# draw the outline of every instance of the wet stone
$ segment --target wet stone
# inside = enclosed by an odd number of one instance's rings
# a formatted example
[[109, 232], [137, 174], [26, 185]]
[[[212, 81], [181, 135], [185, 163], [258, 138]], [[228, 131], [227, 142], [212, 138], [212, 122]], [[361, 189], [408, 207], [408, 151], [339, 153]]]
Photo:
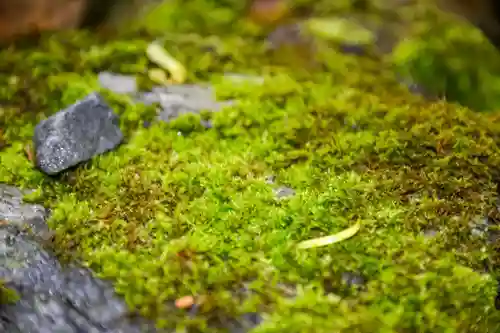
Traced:
[[16, 226], [10, 225], [5, 225], [0, 228], [0, 279], [13, 282], [19, 286], [30, 286], [34, 289], [39, 290], [56, 291], [61, 285], [56, 278], [61, 270], [58, 261], [48, 253], [31, 237], [25, 232], [19, 231]]
[[132, 94], [138, 92], [138, 87], [136, 77], [132, 76], [117, 74], [109, 72], [101, 72], [98, 76], [98, 80], [101, 86], [112, 91], [116, 93], [123, 94]]
[[277, 199], [283, 199], [291, 197], [295, 195], [295, 191], [289, 187], [281, 186], [274, 190], [275, 195]]
[[28, 227], [36, 234], [43, 238], [49, 233], [49, 229], [45, 221], [48, 214], [47, 210], [42, 206], [34, 204], [28, 204], [23, 202], [23, 196], [30, 193], [30, 191], [22, 191], [14, 187], [0, 184], [0, 221], [5, 221], [16, 225], [21, 228]]
[[119, 127], [119, 121], [118, 117], [98, 93], [92, 93], [69, 107], [42, 121], [36, 126], [33, 140], [36, 154], [36, 163], [39, 169], [50, 175], [54, 175], [64, 170], [90, 159], [95, 156], [115, 148], [123, 139], [123, 135]]
[[341, 277], [342, 283], [343, 283], [349, 287], [359, 288], [364, 286], [366, 282], [364, 278], [360, 275], [354, 272], [344, 272]]

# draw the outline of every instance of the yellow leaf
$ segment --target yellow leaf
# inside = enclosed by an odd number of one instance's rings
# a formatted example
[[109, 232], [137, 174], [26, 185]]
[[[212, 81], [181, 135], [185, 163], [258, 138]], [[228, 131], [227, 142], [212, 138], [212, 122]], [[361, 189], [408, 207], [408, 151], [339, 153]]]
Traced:
[[159, 68], [153, 68], [155, 69], [150, 69], [148, 72], [148, 76], [150, 79], [152, 81], [158, 84], [167, 85], [170, 83], [164, 70], [163, 70]]
[[311, 18], [306, 22], [306, 26], [312, 34], [318, 37], [339, 42], [347, 42], [362, 45], [369, 45], [374, 43], [375, 37], [371, 31], [352, 21], [342, 18]]
[[184, 66], [167, 52], [163, 47], [156, 43], [151, 43], [147, 49], [147, 55], [149, 60], [153, 62], [164, 69], [169, 72], [173, 80], [178, 83], [183, 83], [186, 79], [187, 74]]
[[323, 246], [343, 241], [355, 235], [359, 231], [360, 227], [360, 223], [358, 221], [356, 224], [338, 233], [328, 236], [313, 239], [301, 242], [298, 244], [298, 248], [303, 249]]

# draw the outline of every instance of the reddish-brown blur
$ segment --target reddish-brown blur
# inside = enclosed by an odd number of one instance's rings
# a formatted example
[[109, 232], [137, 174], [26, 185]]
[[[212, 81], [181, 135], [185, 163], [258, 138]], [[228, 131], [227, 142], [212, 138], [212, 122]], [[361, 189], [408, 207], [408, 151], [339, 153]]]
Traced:
[[0, 41], [9, 41], [21, 36], [29, 35], [44, 31], [72, 29], [80, 26], [86, 9], [87, 0], [0, 0]]

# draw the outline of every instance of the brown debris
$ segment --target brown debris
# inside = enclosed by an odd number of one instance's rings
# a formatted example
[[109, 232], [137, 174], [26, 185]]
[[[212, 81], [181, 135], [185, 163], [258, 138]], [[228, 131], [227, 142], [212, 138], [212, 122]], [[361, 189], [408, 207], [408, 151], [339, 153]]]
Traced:
[[0, 0], [0, 42], [7, 42], [22, 36], [34, 35], [44, 31], [51, 31], [77, 28], [80, 24], [86, 7], [87, 0], [19, 0], [15, 1], [7, 0]]

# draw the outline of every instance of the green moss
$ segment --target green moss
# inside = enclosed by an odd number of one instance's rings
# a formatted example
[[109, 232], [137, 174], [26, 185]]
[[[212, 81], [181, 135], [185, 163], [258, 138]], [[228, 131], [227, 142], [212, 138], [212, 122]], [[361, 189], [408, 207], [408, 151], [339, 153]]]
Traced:
[[3, 304], [9, 304], [15, 302], [19, 299], [19, 296], [16, 291], [6, 286], [3, 281], [0, 281], [0, 306]]
[[500, 70], [500, 56], [497, 50], [486, 39], [479, 30], [469, 24], [454, 17], [444, 15], [431, 8], [424, 7], [418, 9], [418, 14], [413, 13], [415, 22], [409, 30], [409, 37], [400, 44], [393, 53], [393, 60], [402, 75], [422, 85], [437, 96], [444, 96], [450, 101], [459, 103], [480, 111], [492, 111], [498, 109], [500, 102], [499, 78]]
[[[42, 40], [38, 49], [8, 49], [0, 54], [0, 83], [0, 99], [9, 102], [1, 107], [2, 136], [8, 145], [0, 153], [0, 182], [39, 189], [29, 200], [39, 200], [53, 210], [49, 223], [55, 232], [55, 249], [63, 258], [80, 259], [103, 277], [110, 279], [132, 309], [154, 318], [160, 326], [199, 332], [219, 331], [225, 322], [247, 312], [264, 312], [265, 319], [255, 332], [494, 332], [500, 329], [500, 314], [493, 306], [499, 263], [496, 243], [472, 235], [470, 224], [488, 215], [495, 221], [496, 183], [500, 159], [498, 122], [464, 108], [441, 102], [433, 104], [413, 95], [397, 83], [388, 63], [374, 55], [346, 56], [324, 44], [316, 58], [320, 66], [307, 70], [277, 64], [259, 40], [228, 32], [222, 36], [170, 34], [165, 44], [170, 52], [188, 66], [191, 83], [213, 79], [219, 98], [236, 98], [239, 103], [218, 113], [202, 113], [214, 126], [208, 130], [199, 126], [199, 116], [186, 115], [169, 124], [155, 123], [147, 129], [140, 126], [155, 111], [132, 102], [129, 98], [102, 92], [120, 115], [127, 139], [124, 145], [54, 179], [35, 170], [24, 152], [36, 122], [97, 88], [96, 73], [102, 69], [138, 75], [148, 87], [147, 69], [153, 67], [144, 56], [149, 36], [140, 39], [128, 37], [102, 43], [83, 33]], [[294, 246], [300, 241], [340, 231], [360, 220], [362, 228], [352, 239], [323, 248], [301, 251]], [[264, 77], [262, 85], [235, 85], [219, 78], [226, 71], [258, 74]], [[174, 307], [174, 299], [186, 295], [204, 296], [196, 317]], [[349, 287], [342, 278], [350, 271], [367, 280], [362, 288]], [[278, 200], [273, 192], [281, 185], [295, 189], [295, 196]], [[184, 16], [174, 7], [179, 22], [195, 17], [190, 8]], [[267, 181], [274, 174], [275, 184]]]

